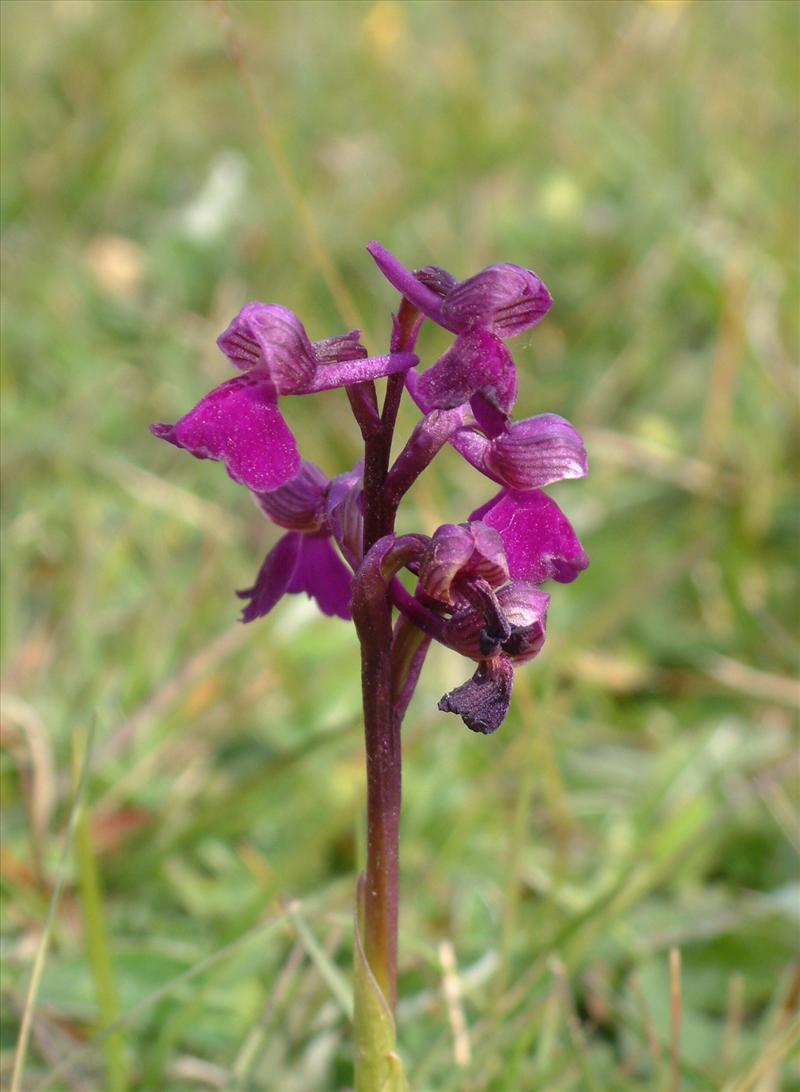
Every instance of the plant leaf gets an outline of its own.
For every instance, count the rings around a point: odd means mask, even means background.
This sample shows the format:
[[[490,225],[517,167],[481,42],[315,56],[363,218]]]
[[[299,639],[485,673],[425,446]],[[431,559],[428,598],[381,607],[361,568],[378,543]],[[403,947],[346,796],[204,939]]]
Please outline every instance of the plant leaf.
[[[389,1005],[368,964],[361,940],[361,924],[363,917],[363,892],[364,880],[363,875],[358,879],[355,920],[354,999],[354,1021],[356,1050],[355,1063],[355,1092],[409,1092],[402,1063],[396,1049],[396,1035],[394,1021]]]

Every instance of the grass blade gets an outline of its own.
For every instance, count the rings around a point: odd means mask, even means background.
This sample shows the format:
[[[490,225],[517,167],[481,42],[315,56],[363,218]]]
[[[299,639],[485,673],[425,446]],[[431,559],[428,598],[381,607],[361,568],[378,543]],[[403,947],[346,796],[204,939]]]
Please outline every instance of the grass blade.
[[[79,818],[81,804],[86,787],[91,756],[94,742],[95,728],[91,725],[88,732],[73,802],[70,812],[65,841],[59,862],[55,882],[49,904],[43,932],[35,957],[21,1022],[10,1087],[10,1092],[19,1092],[31,1030],[36,999],[43,971],[56,911],[64,883],[66,863],[71,852]]]

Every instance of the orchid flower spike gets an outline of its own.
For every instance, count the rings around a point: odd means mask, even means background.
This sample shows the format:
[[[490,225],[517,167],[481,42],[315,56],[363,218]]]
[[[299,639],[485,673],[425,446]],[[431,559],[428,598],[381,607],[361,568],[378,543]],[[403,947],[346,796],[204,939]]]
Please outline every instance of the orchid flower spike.
[[[243,602],[242,621],[248,623],[269,614],[286,594],[306,594],[326,615],[352,621],[360,645],[367,797],[366,868],[357,893],[355,982],[356,1088],[395,1085],[402,1075],[393,1042],[391,1014],[397,993],[399,819],[401,802],[401,727],[432,640],[470,660],[472,676],[440,698],[438,709],[458,715],[471,731],[486,735],[497,731],[508,712],[516,670],[539,654],[545,642],[550,595],[540,587],[550,580],[568,584],[588,565],[588,558],[571,524],[543,487],[587,475],[587,456],[580,433],[565,419],[549,412],[512,422],[517,393],[517,369],[506,342],[541,322],[552,304],[549,292],[535,272],[510,263],[495,264],[462,281],[440,266],[409,270],[377,242],[367,248],[387,280],[400,294],[384,356],[368,357],[357,330],[313,342],[298,317],[282,305],[247,303],[219,338],[218,345],[236,372],[175,423],[150,426],[155,435],[199,458],[222,462],[231,478],[246,487],[263,515],[282,530],[250,586],[237,592]],[[402,500],[447,444],[500,490],[464,523],[443,523],[433,535],[395,530]],[[345,387],[364,458],[351,470],[333,478],[303,458],[281,411],[279,399]],[[430,368],[417,374],[414,347],[425,319],[453,334],[452,344]],[[393,458],[395,435],[404,390],[423,413]],[[373,381],[388,376],[384,393]]]

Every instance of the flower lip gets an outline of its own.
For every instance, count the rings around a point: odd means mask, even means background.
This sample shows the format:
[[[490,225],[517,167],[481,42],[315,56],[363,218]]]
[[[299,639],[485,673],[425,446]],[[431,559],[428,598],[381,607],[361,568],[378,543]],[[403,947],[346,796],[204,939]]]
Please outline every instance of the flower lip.
[[[459,714],[468,729],[481,734],[491,734],[499,728],[507,714],[510,703],[514,672],[513,666],[505,656],[498,656],[481,662],[472,678],[440,699],[438,707],[441,711]]]
[[[450,409],[465,404],[478,393],[504,417],[511,411],[516,400],[517,380],[513,358],[501,340],[489,331],[479,328],[460,335],[438,361],[418,378],[415,389],[422,402],[430,408]]]
[[[352,591],[352,576],[336,553],[328,535],[290,531],[270,550],[260,568],[253,586],[236,592],[239,598],[247,601],[242,613],[242,622],[248,623],[268,614],[285,594],[298,594],[304,592],[316,601],[321,610],[327,615],[350,619],[350,602]]]
[[[563,583],[572,582],[589,564],[589,559],[570,522],[551,498],[539,490],[520,492],[505,489],[472,513],[471,518],[483,521],[499,532],[504,543],[512,579],[529,581],[537,585],[551,579]]]
[[[211,391],[188,413],[173,425],[159,424],[151,427],[155,435],[189,452],[198,459],[209,459],[224,462],[231,478],[255,492],[269,491],[278,488],[294,476],[300,468],[301,460],[295,440],[279,410],[275,390],[268,378],[257,369],[233,378]]]

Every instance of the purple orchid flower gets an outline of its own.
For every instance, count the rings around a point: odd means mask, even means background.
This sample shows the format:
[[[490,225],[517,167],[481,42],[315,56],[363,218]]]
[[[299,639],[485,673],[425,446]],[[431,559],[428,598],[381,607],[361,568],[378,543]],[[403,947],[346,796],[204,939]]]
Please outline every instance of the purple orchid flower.
[[[455,342],[427,372],[411,381],[412,395],[425,412],[435,408],[450,409],[469,402],[479,424],[491,436],[501,433],[516,400],[517,382],[514,360],[502,340],[518,335],[541,321],[551,306],[552,299],[545,285],[534,272],[509,263],[493,265],[461,283],[440,267],[428,267],[415,273],[405,267],[379,243],[373,241],[367,248],[386,278],[423,315],[457,335]]]
[[[401,296],[392,324],[387,355],[369,359],[356,331],[313,343],[299,319],[285,307],[254,302],[245,306],[217,341],[237,372],[174,424],[152,425],[154,434],[200,458],[223,462],[231,478],[247,487],[264,515],[282,529],[282,536],[268,552],[251,587],[239,591],[244,623],[268,614],[284,595],[306,593],[328,615],[352,620],[360,644],[367,784],[366,867],[357,900],[355,1008],[357,1087],[396,1084],[399,1060],[385,1034],[396,999],[402,722],[433,639],[472,662],[472,677],[439,699],[438,709],[459,715],[471,731],[494,733],[507,715],[516,669],[538,655],[545,643],[549,595],[539,587],[546,581],[571,582],[589,561],[569,521],[542,488],[587,474],[587,456],[580,433],[565,419],[549,413],[514,422],[509,418],[517,397],[517,371],[506,341],[535,326],[550,309],[551,295],[536,273],[512,264],[493,265],[462,282],[437,265],[411,272],[377,242],[367,248],[382,272]],[[444,524],[432,535],[395,532],[400,502],[447,443],[501,490],[462,524]],[[363,446],[363,463],[333,479],[302,457],[279,407],[280,398],[327,390],[344,386]],[[417,374],[416,338],[426,318],[455,335],[452,345],[427,371]],[[394,460],[393,447],[404,389],[423,413]],[[381,1010],[381,1037],[372,1036],[373,1013]],[[399,577],[403,570],[417,579],[413,594]],[[373,380],[389,376],[382,399]]]
[[[251,622],[269,613],[285,594],[305,593],[316,601],[323,613],[347,620],[351,619],[352,574],[336,552],[334,540],[346,554],[353,549],[353,540],[360,537],[360,514],[356,515],[360,493],[360,473],[356,470],[332,480],[313,464],[303,461],[297,474],[277,490],[253,494],[258,506],[275,523],[288,531],[268,553],[252,587],[236,592],[240,598],[248,600],[242,614],[242,622]]]
[[[478,663],[474,677],[439,700],[439,709],[459,714],[469,729],[487,735],[497,730],[508,711],[515,667],[537,655],[544,644],[547,609],[551,598],[528,581],[509,580],[509,567],[501,535],[481,520],[462,525],[444,525],[433,534],[418,563],[418,585],[414,597],[396,585],[392,588],[398,606],[408,618],[441,643]]]
[[[278,396],[312,393],[359,383],[409,369],[419,359],[412,353],[400,352],[369,359],[356,331],[312,343],[299,319],[290,310],[278,305],[253,302],[243,308],[217,342],[232,364],[244,373],[213,389],[199,404],[175,424],[152,424],[152,433],[199,458],[224,462],[231,477],[255,492],[273,491],[288,482],[300,469],[301,461],[296,442],[278,407]]]

